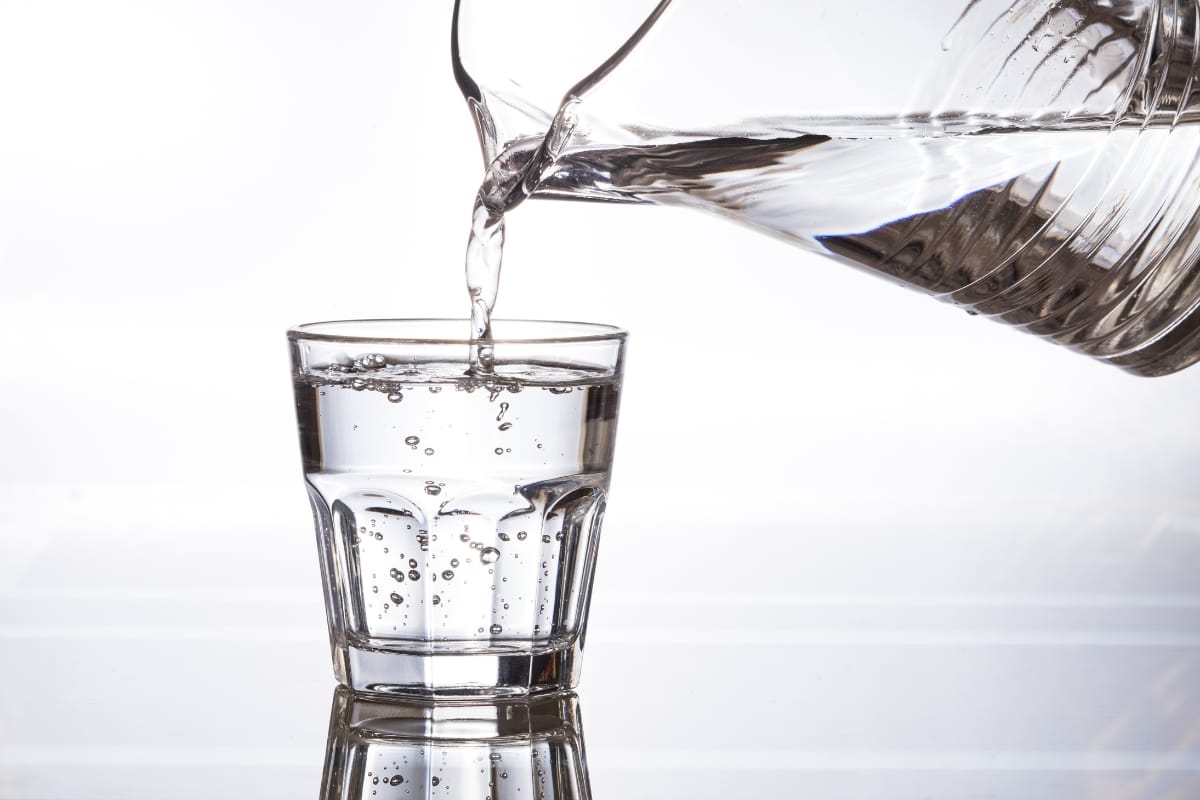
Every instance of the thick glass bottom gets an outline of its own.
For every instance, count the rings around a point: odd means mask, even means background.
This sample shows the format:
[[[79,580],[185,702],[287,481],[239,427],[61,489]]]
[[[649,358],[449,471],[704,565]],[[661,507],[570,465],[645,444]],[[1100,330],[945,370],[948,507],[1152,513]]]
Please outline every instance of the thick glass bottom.
[[[437,653],[371,649],[350,645],[334,649],[334,668],[339,681],[356,692],[371,694],[438,699],[461,697],[516,697],[570,690],[577,685],[582,649],[577,640],[558,649],[527,653],[515,652],[493,653]]]

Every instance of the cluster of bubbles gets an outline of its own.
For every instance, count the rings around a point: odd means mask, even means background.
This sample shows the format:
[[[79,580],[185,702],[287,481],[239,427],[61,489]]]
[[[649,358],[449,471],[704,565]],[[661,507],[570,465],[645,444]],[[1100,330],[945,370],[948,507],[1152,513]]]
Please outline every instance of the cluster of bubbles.
[[[474,550],[478,551],[481,563],[486,564],[493,564],[498,561],[501,555],[500,551],[496,548],[482,543],[473,539],[469,533],[465,532],[459,535],[460,541],[469,545]],[[455,562],[452,559],[452,566]]]

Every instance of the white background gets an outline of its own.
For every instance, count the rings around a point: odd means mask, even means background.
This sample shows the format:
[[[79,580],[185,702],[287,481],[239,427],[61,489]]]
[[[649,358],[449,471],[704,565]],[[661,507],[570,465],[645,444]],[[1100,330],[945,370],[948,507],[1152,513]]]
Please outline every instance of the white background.
[[[616,322],[632,331],[612,498],[604,528],[583,688],[596,797],[630,796],[684,776],[716,792],[705,769],[727,769],[733,797],[753,780],[786,784],[779,797],[803,794],[804,774],[846,776],[884,764],[871,797],[932,795],[919,769],[943,769],[978,796],[1014,781],[1050,786],[1059,769],[1081,770],[1080,786],[1171,763],[1195,770],[1200,580],[1200,367],[1166,379],[1139,379],[716,219],[682,211],[532,201],[511,215],[500,315]],[[461,266],[471,202],[482,169],[470,120],[449,72],[449,1],[0,0],[0,797],[161,796],[155,775],[180,796],[295,796],[318,781],[331,685],[310,513],[302,486],[284,331],[298,322],[358,317],[466,315]],[[732,685],[753,690],[726,704],[704,700]]]
[[[283,331],[296,322],[356,317],[465,315],[461,265],[471,201],[481,170],[472,124],[449,71],[449,2],[0,1],[0,387],[1,583],[16,592],[81,581],[183,581],[177,554],[200,548],[242,564],[244,580],[316,597],[316,566],[300,477]],[[617,465],[600,581],[612,591],[640,576],[681,591],[712,585],[705,575],[726,575],[717,588],[735,592],[758,558],[805,566],[788,591],[1191,592],[1200,558],[1200,427],[1196,423],[1200,370],[1158,380],[1138,379],[713,218],[681,211],[535,201],[512,214],[499,315],[613,322],[633,331]],[[759,556],[747,555],[751,527],[772,532]],[[100,562],[117,570],[104,577],[85,568]]]

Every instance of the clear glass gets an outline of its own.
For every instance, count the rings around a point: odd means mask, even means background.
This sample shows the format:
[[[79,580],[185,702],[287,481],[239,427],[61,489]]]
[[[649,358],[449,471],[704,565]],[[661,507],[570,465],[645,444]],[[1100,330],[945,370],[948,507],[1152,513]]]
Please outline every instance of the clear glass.
[[[456,75],[473,114],[489,173],[479,195],[494,217],[532,196],[687,206],[717,214],[1141,375],[1163,375],[1200,360],[1200,50],[1196,46],[1200,3],[1157,0],[930,0],[915,8],[888,0],[846,2],[617,0],[600,8],[537,0],[458,0],[454,31]],[[853,310],[855,297],[836,299]]]
[[[573,695],[557,695],[533,699],[445,703],[365,699],[340,688],[334,695],[321,796],[322,800],[460,797],[487,797],[497,800],[587,800],[591,798],[577,697]]]
[[[361,692],[426,696],[507,696],[565,689],[576,685],[600,529],[607,499],[621,386],[625,332],[608,326],[561,322],[497,321],[491,341],[494,374],[467,374],[472,345],[466,320],[368,320],[302,325],[289,332],[304,473],[315,518],[335,670],[340,683]]]

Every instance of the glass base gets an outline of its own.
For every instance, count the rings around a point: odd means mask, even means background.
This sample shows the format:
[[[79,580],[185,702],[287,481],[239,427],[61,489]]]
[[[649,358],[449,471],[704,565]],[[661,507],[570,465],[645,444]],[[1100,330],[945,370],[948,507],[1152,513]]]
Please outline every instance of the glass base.
[[[449,653],[409,652],[365,648],[349,645],[334,650],[334,669],[340,683],[358,693],[437,699],[472,697],[517,697],[543,693],[568,691],[577,685],[581,652],[580,643],[576,642],[559,649],[529,653]]]

